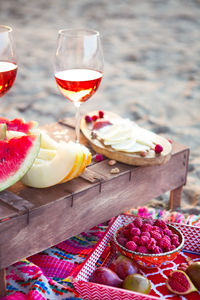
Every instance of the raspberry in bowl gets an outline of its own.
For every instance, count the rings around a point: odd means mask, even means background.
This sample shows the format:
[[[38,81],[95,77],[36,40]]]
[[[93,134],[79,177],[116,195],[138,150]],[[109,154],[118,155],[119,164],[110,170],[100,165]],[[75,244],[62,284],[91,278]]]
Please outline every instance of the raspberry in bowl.
[[[152,268],[157,267],[166,262],[174,260],[177,256],[183,247],[184,243],[184,237],[182,233],[172,225],[166,224],[163,220],[159,219],[155,220],[151,218],[145,219],[136,216],[132,222],[122,226],[114,234],[114,243],[118,252],[122,253],[121,254],[130,258],[137,262],[141,267],[146,268]]]

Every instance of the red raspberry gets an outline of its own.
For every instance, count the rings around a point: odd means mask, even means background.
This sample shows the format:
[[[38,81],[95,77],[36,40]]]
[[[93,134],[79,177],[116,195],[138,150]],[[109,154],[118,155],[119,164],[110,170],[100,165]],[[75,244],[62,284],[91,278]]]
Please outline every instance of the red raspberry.
[[[98,116],[97,115],[93,115],[92,117],[92,121],[96,121],[98,118]]]
[[[152,228],[152,225],[151,225],[147,223],[145,223],[144,225],[143,223],[141,230],[144,232],[150,232]]]
[[[141,232],[142,231],[138,228],[132,228],[130,232],[131,236],[140,236]]]
[[[172,235],[172,231],[170,229],[166,228],[167,229],[163,229],[165,230],[163,231],[165,235],[169,236],[170,238]]]
[[[156,246],[157,243],[155,239],[154,238],[150,238],[149,242],[148,240],[147,248],[150,250],[152,250],[152,248]]]
[[[152,253],[157,254],[162,253],[163,252],[161,248],[158,246],[154,246],[152,249]]]
[[[102,154],[96,154],[94,158],[95,162],[99,162],[104,160],[104,158]]]
[[[103,118],[104,116],[104,112],[100,110],[99,109],[98,116],[99,114],[99,118]]]
[[[86,115],[85,118],[86,123],[91,123],[92,122],[92,118],[88,115]]]
[[[156,154],[160,154],[163,150],[163,148],[160,144],[156,144],[155,148],[154,149],[154,150]]]
[[[123,235],[128,238],[130,234],[130,230],[128,229],[124,229],[123,231]]]
[[[118,237],[124,237],[124,230],[120,230],[118,233]]]
[[[154,223],[154,219],[152,217],[148,217],[147,219],[146,217],[144,222],[148,224],[153,225]]]
[[[141,236],[139,241],[139,245],[144,246],[148,243],[149,239],[147,236]]]
[[[171,243],[171,238],[167,235],[162,234],[164,235],[162,237],[169,240]]]
[[[156,226],[152,226],[152,230],[150,231],[156,231],[160,233],[162,230],[160,227]]]
[[[179,240],[175,237],[172,237],[171,242],[171,244],[175,246],[176,247],[178,247],[180,243],[179,244]]]
[[[135,242],[133,241],[128,241],[126,244],[126,248],[132,251],[135,251],[137,248],[137,246]]]
[[[177,248],[176,247],[175,245],[171,245],[170,250],[171,251]]]
[[[167,251],[169,251],[171,246],[171,242],[168,238],[167,240],[165,237],[161,239],[158,243],[161,249]]]
[[[128,238],[123,237],[119,237],[118,239],[118,243],[123,246],[125,246],[128,240],[126,239]]]
[[[179,240],[179,236],[176,234],[172,234],[171,238],[175,238]]]
[[[154,223],[154,226],[157,226],[163,229],[166,229],[167,227],[166,223],[162,220],[161,219],[157,219]]]
[[[140,246],[138,247],[137,248],[137,252],[144,253],[148,253],[148,249],[144,246]]]
[[[149,239],[151,236],[149,232],[142,232],[141,236],[147,236]]]
[[[132,236],[132,241],[133,241],[138,245],[139,245],[140,237],[138,236],[134,236],[133,238]]]
[[[127,225],[127,229],[132,230],[130,229],[135,228],[135,225],[132,223],[130,223]]]
[[[156,231],[152,231],[150,232],[152,237],[156,240],[158,241],[162,239],[162,237],[160,233]]]
[[[138,217],[136,217],[133,221],[133,222],[135,226],[136,227],[141,228],[143,224],[142,218]]]

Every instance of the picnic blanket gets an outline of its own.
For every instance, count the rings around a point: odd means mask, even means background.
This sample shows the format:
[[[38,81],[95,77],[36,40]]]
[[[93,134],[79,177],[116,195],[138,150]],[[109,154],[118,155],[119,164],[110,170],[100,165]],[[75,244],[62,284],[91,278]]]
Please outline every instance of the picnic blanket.
[[[6,269],[7,275],[6,279],[7,283],[8,296],[1,298],[3,300],[56,300],[77,299],[81,299],[75,291],[71,282],[71,278],[78,270],[85,259],[92,250],[96,243],[102,236],[107,228],[111,219],[107,222],[91,228],[88,232],[84,232],[67,240],[28,258],[22,260],[14,264]],[[184,215],[178,212],[174,212],[152,208],[140,207],[137,209],[131,209],[128,213],[144,217],[151,216],[154,218],[162,217],[166,221],[189,224],[190,225],[200,226],[200,215]]]

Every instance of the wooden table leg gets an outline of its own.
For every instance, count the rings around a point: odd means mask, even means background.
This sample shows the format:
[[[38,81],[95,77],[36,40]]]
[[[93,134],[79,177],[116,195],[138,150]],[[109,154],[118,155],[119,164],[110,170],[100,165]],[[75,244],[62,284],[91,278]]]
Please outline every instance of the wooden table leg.
[[[174,210],[175,209],[180,207],[181,203],[182,190],[183,186],[181,186],[175,189],[170,192],[169,207],[169,208]]]
[[[1,269],[0,272],[0,297],[6,296],[7,292],[6,291],[6,271],[5,269]]]

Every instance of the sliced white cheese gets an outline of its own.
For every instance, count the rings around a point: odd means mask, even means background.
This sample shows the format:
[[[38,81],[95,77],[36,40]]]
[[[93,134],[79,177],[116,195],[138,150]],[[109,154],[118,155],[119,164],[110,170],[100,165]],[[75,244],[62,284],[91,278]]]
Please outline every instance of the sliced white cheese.
[[[117,151],[125,152],[130,153],[134,153],[138,152],[147,151],[149,150],[149,147],[147,146],[135,143],[134,145],[127,149],[121,149],[117,148],[116,150],[115,145],[112,146],[113,149]]]
[[[117,126],[110,126],[110,130],[105,133],[99,132],[97,133],[100,138],[105,140],[108,141],[120,141],[125,139],[132,138],[132,134],[130,129],[125,128]]]
[[[135,123],[127,119],[116,118],[111,121],[112,125],[103,127],[95,132],[100,140],[103,140],[104,146],[111,146],[114,150],[119,151],[129,152],[131,153],[145,151],[149,151],[154,148],[155,144],[154,140],[156,136],[154,133],[140,127]]]
[[[136,143],[137,142],[133,139],[134,140],[126,140],[121,143],[115,144],[110,144],[110,146],[116,150],[122,151],[120,150],[124,151],[133,147]]]

